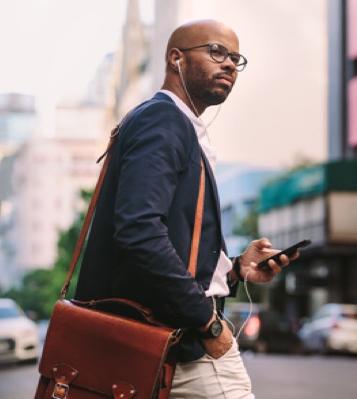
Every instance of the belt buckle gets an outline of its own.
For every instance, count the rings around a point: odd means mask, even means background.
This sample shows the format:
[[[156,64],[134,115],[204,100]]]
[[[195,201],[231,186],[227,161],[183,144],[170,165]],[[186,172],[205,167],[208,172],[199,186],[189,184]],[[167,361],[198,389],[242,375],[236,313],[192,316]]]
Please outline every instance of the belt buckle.
[[[67,395],[69,391],[69,386],[70,385],[58,382],[57,382],[54,387],[53,393],[52,395],[52,399],[67,399]]]

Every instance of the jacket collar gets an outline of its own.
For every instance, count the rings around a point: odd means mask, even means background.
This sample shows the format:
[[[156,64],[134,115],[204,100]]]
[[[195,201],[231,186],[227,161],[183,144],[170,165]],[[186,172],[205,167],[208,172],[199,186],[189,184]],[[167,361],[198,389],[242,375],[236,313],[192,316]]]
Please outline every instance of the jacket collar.
[[[154,100],[161,100],[168,101],[175,104],[173,100],[167,95],[164,93],[160,92],[156,92],[156,93],[153,97]]]

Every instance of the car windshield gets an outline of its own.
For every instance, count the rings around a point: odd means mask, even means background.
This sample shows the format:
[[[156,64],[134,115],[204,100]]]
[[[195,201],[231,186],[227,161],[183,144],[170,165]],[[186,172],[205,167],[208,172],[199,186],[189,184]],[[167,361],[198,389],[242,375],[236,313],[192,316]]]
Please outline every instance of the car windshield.
[[[0,307],[0,319],[13,318],[22,316],[22,315],[21,311],[17,308],[13,306],[7,306],[5,307]]]

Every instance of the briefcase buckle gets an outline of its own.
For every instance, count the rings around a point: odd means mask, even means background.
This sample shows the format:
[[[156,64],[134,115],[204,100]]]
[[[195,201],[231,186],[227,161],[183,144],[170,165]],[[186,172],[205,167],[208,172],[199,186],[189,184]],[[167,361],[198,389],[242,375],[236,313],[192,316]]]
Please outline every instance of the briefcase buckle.
[[[54,390],[52,395],[52,399],[67,399],[67,397],[69,390],[69,385],[62,383],[57,382],[54,387]]]

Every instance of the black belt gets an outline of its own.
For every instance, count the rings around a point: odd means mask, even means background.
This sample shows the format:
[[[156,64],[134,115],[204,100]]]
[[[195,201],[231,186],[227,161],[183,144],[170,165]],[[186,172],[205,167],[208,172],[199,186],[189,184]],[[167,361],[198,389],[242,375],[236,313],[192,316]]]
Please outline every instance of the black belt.
[[[225,301],[225,297],[221,297],[215,296],[213,298],[214,300],[217,312],[223,312],[224,308]]]

